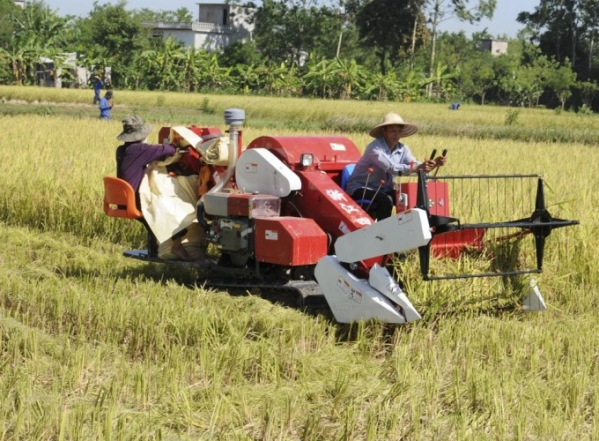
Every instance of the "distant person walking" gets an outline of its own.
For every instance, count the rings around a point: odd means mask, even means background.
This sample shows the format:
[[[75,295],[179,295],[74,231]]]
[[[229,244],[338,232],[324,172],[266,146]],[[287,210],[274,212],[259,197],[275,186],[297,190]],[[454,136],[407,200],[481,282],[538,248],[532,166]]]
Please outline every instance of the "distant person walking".
[[[94,95],[93,104],[95,104],[99,103],[101,99],[100,97],[101,91],[104,86],[104,82],[101,80],[99,76],[95,75],[92,78],[93,83]]]
[[[113,106],[112,97],[113,99],[113,90],[108,90],[100,101],[99,104],[100,115],[100,119],[106,120],[110,120],[111,114],[111,110]]]

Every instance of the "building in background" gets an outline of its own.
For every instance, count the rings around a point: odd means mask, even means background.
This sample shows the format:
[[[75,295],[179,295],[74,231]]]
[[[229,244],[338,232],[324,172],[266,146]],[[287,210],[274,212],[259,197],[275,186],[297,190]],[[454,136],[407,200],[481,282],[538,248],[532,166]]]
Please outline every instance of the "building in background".
[[[485,39],[481,41],[481,47],[483,51],[489,51],[494,56],[498,56],[503,54],[507,54],[508,48],[508,42],[500,40]]]
[[[244,8],[240,5],[225,3],[200,3],[198,7],[198,20],[190,23],[180,22],[171,23],[167,22],[147,23],[144,24],[152,28],[152,35],[166,40],[170,37],[182,43],[185,48],[192,46],[199,50],[218,51],[239,40],[247,40],[252,38],[253,26],[248,21],[248,16],[244,13]]]

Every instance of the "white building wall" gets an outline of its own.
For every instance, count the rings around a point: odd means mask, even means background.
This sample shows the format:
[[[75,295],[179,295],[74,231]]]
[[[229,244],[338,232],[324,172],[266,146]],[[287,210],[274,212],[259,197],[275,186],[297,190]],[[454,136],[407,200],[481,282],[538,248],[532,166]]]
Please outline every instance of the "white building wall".
[[[496,40],[486,39],[482,41],[482,49],[490,52],[494,56],[498,56],[502,54],[507,54],[508,50],[508,42],[504,41]]]
[[[163,40],[167,40],[170,35],[174,40],[181,42],[186,48],[195,44],[194,37],[193,33],[189,30],[177,29],[178,30],[166,29],[159,31],[161,36],[162,36]],[[154,31],[153,35],[157,35],[158,31]]]
[[[199,4],[199,22],[211,23],[221,25],[228,25],[230,16],[229,12],[230,8],[227,4]]]
[[[198,20],[191,23],[146,23],[153,28],[152,34],[165,40],[171,35],[187,47],[194,45],[196,49],[211,51],[221,51],[227,46],[239,40],[252,39],[253,25],[248,23],[248,16],[242,7],[223,3],[203,4],[199,4]]]

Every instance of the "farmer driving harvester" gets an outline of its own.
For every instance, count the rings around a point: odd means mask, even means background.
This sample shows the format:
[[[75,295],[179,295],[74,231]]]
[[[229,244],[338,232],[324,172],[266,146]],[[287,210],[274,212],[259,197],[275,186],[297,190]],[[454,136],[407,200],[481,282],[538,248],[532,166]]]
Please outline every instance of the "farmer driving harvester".
[[[419,162],[414,156],[408,146],[404,144],[399,140],[417,132],[417,126],[404,121],[400,115],[392,112],[385,115],[382,122],[370,130],[369,135],[375,139],[366,148],[363,155],[357,163],[346,187],[346,191],[355,201],[370,200],[370,208],[376,219],[381,220],[390,217],[395,203],[395,194],[393,177],[414,174],[421,170],[427,173],[445,164],[448,159],[444,156],[427,159],[423,162]]]

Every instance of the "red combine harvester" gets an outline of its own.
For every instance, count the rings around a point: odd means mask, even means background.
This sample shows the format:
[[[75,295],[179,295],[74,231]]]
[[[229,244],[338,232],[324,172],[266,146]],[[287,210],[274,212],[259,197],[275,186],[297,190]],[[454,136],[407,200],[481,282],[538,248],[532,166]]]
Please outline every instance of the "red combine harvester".
[[[464,176],[428,176],[421,173],[416,181],[398,182],[398,208],[392,217],[376,222],[368,214],[368,206],[361,206],[343,191],[344,179],[362,154],[352,141],[343,136],[259,137],[243,148],[240,128],[246,118],[242,109],[230,109],[225,112],[225,121],[228,126],[228,143],[225,163],[214,160],[215,154],[200,147],[206,138],[224,135],[216,128],[187,127],[180,131],[197,137],[182,146],[188,151],[183,162],[195,169],[209,165],[212,187],[198,200],[196,220],[205,234],[204,244],[210,252],[204,260],[191,262],[162,259],[148,250],[125,251],[124,256],[145,261],[191,266],[203,270],[199,285],[224,289],[258,289],[296,291],[304,299],[314,296],[323,296],[338,322],[345,323],[370,319],[399,324],[419,320],[420,315],[387,268],[394,257],[418,248],[422,275],[425,280],[515,275],[541,272],[545,239],[554,228],[578,224],[578,221],[552,218],[545,205],[542,179],[536,175]],[[456,182],[465,183],[482,180],[486,183],[499,183],[506,188],[510,181],[518,181],[514,188],[534,187],[534,205],[517,220],[507,221],[495,219],[465,223],[449,215],[449,192],[458,189]],[[438,258],[458,259],[465,253],[482,252],[489,240],[497,242],[519,238],[527,234],[533,234],[536,253],[536,264],[533,268],[516,269],[495,265],[493,271],[470,274],[432,274],[430,262]],[[144,215],[136,209],[133,191],[126,182],[106,177],[104,211],[114,217],[139,218]],[[544,301],[536,285],[525,301],[531,309],[545,309]],[[179,142],[177,131],[165,126],[160,132],[159,141]],[[462,196],[462,211],[473,213],[481,207]],[[510,192],[495,197],[494,202],[514,204],[513,196]],[[504,229],[511,233],[500,236],[490,234]]]

